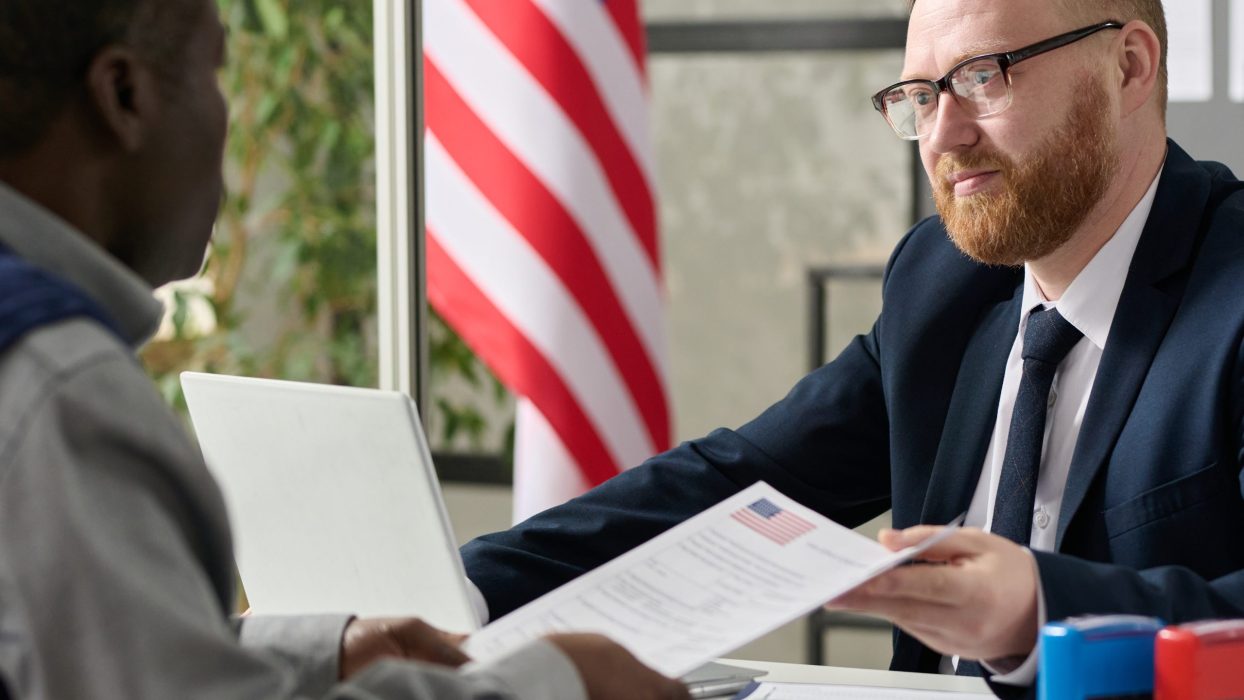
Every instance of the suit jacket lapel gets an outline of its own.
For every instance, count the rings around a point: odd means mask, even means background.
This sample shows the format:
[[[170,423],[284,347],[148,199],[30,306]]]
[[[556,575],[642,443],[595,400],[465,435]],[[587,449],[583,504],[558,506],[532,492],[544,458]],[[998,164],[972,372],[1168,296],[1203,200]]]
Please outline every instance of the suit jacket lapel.
[[[979,478],[991,431],[996,422],[997,409],[1006,362],[1018,328],[1023,283],[1013,286],[1011,297],[987,308],[966,348],[956,381],[930,479],[920,522],[928,524],[943,524],[967,510]]]
[[[1209,175],[1173,142],[1169,142],[1167,160],[1150,215],[1139,242],[1118,305],[1077,440],[1060,512],[1055,549],[1061,549],[1065,534],[1097,474],[1112,451],[1180,301],[1181,288],[1165,288],[1160,283],[1189,264],[1201,226],[1202,215],[1210,192]]]

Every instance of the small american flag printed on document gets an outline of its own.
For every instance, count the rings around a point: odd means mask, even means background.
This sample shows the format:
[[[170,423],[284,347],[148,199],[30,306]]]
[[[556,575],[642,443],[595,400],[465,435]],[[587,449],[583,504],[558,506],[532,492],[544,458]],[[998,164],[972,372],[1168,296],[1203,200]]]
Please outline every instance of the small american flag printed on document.
[[[752,530],[778,544],[784,546],[815,529],[815,525],[767,500],[762,498],[732,513],[731,517]]]

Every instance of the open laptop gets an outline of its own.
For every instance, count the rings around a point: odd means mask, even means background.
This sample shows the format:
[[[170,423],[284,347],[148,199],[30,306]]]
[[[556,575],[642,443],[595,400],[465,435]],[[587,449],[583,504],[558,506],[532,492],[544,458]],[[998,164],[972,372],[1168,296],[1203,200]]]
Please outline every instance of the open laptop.
[[[469,633],[480,626],[467,591],[465,575],[415,404],[406,395],[396,392],[185,372],[180,376],[194,427],[207,464],[221,487],[233,525],[237,564],[252,610],[265,614],[349,612],[364,616],[419,616],[441,629]],[[685,677],[694,698],[728,697],[764,671],[710,663]]]
[[[265,614],[349,612],[365,616],[419,616],[443,630],[473,632],[480,625],[467,593],[465,575],[415,404],[399,392],[189,373],[180,377],[194,426],[207,464],[222,489],[233,525],[240,576],[253,610]]]

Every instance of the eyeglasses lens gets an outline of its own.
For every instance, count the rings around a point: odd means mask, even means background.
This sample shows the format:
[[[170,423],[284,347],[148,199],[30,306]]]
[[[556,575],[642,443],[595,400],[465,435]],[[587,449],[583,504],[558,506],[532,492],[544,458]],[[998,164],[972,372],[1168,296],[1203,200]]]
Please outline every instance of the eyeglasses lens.
[[[949,77],[950,89],[961,107],[975,118],[992,116],[1006,109],[1011,104],[1011,93],[1008,78],[996,59],[983,59],[962,66]],[[921,81],[900,85],[886,93],[883,98],[886,116],[897,133],[904,139],[916,139],[932,131],[938,115],[938,91],[936,83]]]
[[[959,98],[959,103],[977,118],[991,116],[1005,109],[1010,104],[1011,94],[1006,76],[997,60],[990,59],[973,62],[964,66],[952,75],[950,80],[952,92]]]

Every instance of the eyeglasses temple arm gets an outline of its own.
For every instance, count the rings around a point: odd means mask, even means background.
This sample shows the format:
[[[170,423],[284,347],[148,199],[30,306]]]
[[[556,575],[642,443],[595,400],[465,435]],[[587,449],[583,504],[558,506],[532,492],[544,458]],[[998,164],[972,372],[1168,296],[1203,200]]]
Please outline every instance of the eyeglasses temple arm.
[[[1087,27],[1054,37],[1002,55],[1010,66],[1022,61],[1075,42],[1101,31],[1108,29],[1122,29],[1125,25],[1121,22],[1113,20]]]

